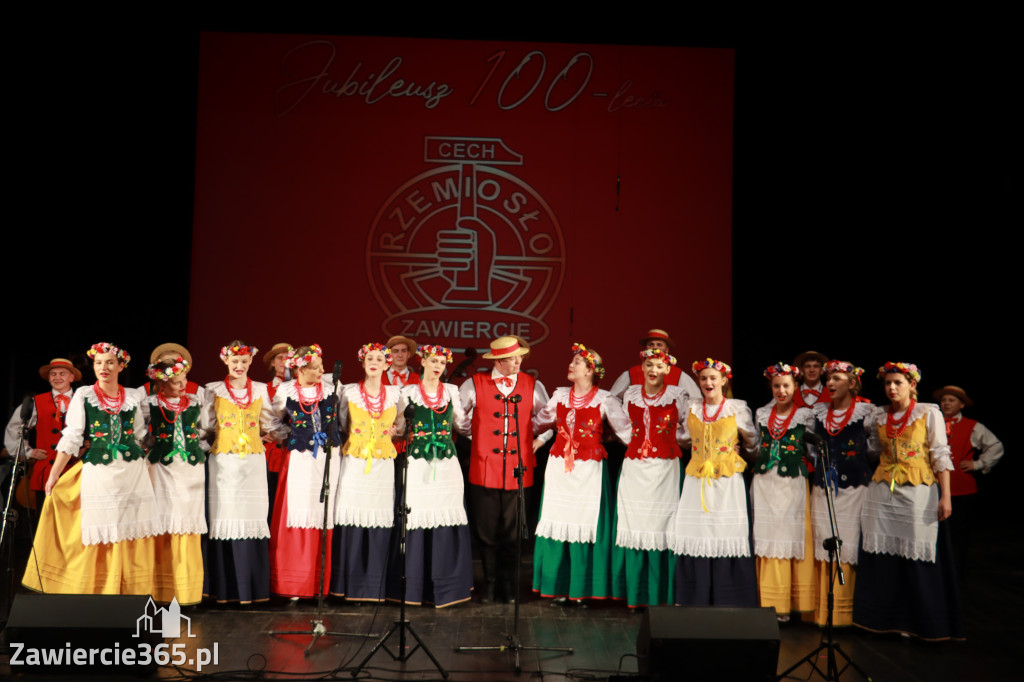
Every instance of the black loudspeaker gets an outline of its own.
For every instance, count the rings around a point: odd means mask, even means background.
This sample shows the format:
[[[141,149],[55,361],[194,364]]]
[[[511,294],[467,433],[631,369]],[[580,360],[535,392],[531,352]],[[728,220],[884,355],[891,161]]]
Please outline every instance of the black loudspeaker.
[[[12,673],[55,673],[80,674],[112,673],[147,675],[157,668],[152,658],[156,647],[163,642],[161,617],[166,610],[157,608],[148,595],[73,595],[17,594],[15,598],[4,636],[11,656],[10,667]]]
[[[637,639],[638,670],[642,677],[651,681],[700,680],[776,680],[780,640],[776,613],[773,608],[689,607],[661,606],[648,608],[641,624]]]

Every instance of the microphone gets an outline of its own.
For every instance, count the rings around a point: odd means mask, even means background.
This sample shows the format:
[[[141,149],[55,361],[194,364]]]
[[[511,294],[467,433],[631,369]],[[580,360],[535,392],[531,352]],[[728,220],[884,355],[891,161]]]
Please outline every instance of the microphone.
[[[341,370],[342,372],[343,360],[336,360],[334,364],[332,378],[333,376],[333,385],[337,386],[340,378]]]
[[[26,395],[23,399],[20,412],[20,417],[23,424],[27,423],[30,419],[33,411],[33,397],[30,395]]]

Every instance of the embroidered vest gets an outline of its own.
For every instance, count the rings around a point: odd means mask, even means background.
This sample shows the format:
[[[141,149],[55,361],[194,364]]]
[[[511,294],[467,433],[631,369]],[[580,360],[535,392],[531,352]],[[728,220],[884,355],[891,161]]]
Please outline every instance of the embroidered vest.
[[[290,397],[285,400],[286,416],[292,432],[286,442],[289,450],[299,451],[322,452],[327,446],[326,438],[332,438],[335,442],[339,442],[337,421],[333,403],[333,396],[325,396],[308,415],[295,398]],[[296,384],[296,391],[300,390]]]
[[[248,408],[242,409],[232,401],[220,396],[214,396],[214,404],[217,421],[217,431],[210,454],[222,454],[229,453],[242,455],[263,453],[265,448],[260,436],[260,418],[262,407],[262,398],[255,398]]]
[[[572,452],[574,460],[605,460],[606,452],[602,444],[603,422],[600,406],[573,410],[559,402],[556,407],[557,423],[557,433],[555,441],[550,451],[550,455],[565,457],[568,451]]]
[[[143,457],[144,453],[134,437],[134,420],[137,407],[125,409],[117,414],[113,415],[93,406],[89,400],[85,400],[86,431],[90,442],[90,449],[82,456],[83,462],[99,465],[109,464],[115,460],[133,461]]]
[[[411,439],[407,449],[412,458],[432,460],[437,459],[446,459],[457,455],[453,440],[453,422],[454,408],[450,400],[444,410],[438,414],[431,408],[412,402],[414,409],[410,426]]]
[[[200,439],[198,428],[201,406],[197,403],[188,407],[172,422],[166,418],[174,415],[165,409],[161,410],[159,404],[152,404],[150,410],[150,430],[154,439],[154,444],[149,454],[149,461],[153,464],[171,464],[174,460],[179,459],[193,465],[205,463],[205,454],[199,444]]]
[[[514,470],[520,457],[514,452],[516,448],[515,424],[512,417],[508,416],[508,429],[506,433],[504,415],[507,404],[509,416],[513,414],[515,406],[503,400],[490,374],[476,373],[472,378],[476,395],[476,406],[474,411],[471,430],[473,443],[469,472],[470,483],[484,487],[515,490],[517,486]],[[521,372],[517,374],[517,383],[509,397],[519,396],[520,442],[524,467],[523,487],[532,486],[536,462],[533,448],[531,422],[535,381],[531,375]]]
[[[816,418],[816,433],[822,437],[826,443],[833,460],[835,472],[833,477],[838,488],[856,487],[868,484],[871,476],[871,469],[867,459],[867,434],[863,419],[849,422],[841,431],[834,436],[828,433],[822,420]],[[820,458],[813,476],[813,484],[824,488],[825,474]],[[855,409],[852,402],[848,409]]]
[[[881,459],[871,480],[898,485],[931,485],[936,481],[932,470],[927,442],[927,415],[923,414],[905,428],[902,434],[896,438],[887,437],[885,420],[880,419],[878,424],[879,438],[881,442]]]
[[[736,450],[736,446],[739,442],[739,435],[734,415],[709,423],[705,422],[690,410],[687,415],[687,425],[691,436],[692,452],[691,458],[686,468],[686,475],[706,479],[714,479],[731,476],[744,471],[747,464]]]
[[[805,426],[800,423],[786,431],[784,435],[778,440],[773,439],[767,426],[760,426],[761,447],[759,457],[754,467],[754,472],[760,474],[766,473],[773,470],[779,475],[785,477],[807,476],[808,472],[804,460],[806,449],[804,441]],[[799,409],[794,405],[793,410]]]
[[[375,419],[368,411],[354,402],[348,402],[349,418],[349,435],[343,450],[344,455],[366,459],[366,470],[368,474],[373,459],[395,459],[396,449],[392,442],[389,431],[394,423],[397,413],[397,404],[387,408]],[[382,384],[381,391],[385,390]]]
[[[645,408],[629,402],[625,405],[632,424],[632,433],[625,457],[632,459],[654,458],[675,459],[681,457],[682,452],[676,440],[676,434],[679,416],[675,401],[668,404],[648,407],[649,418],[645,420]]]
[[[977,482],[975,476],[960,469],[960,461],[974,461],[976,452],[971,444],[970,436],[977,422],[973,420],[961,417],[959,421],[952,425],[948,433],[948,439],[951,450],[951,457],[954,468],[950,473],[950,493],[955,496],[973,494],[978,492]]]

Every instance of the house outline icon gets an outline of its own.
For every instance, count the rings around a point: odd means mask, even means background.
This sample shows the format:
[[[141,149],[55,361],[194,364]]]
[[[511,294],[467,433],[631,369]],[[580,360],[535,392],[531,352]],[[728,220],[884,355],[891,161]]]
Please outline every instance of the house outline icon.
[[[162,638],[176,639],[181,637],[181,621],[185,620],[186,625],[187,638],[197,637],[191,631],[191,618],[181,615],[181,608],[174,596],[171,603],[166,608],[157,606],[150,596],[142,615],[137,619],[136,631],[133,637],[140,637],[140,632],[149,632],[153,634],[160,634]],[[154,617],[162,612],[161,627],[154,629]]]

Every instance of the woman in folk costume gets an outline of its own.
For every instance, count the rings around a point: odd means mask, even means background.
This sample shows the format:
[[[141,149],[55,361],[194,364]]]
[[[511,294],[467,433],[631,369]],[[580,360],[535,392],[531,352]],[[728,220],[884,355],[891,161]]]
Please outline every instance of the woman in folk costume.
[[[811,524],[804,433],[813,426],[813,412],[809,408],[796,406],[800,368],[780,362],[766,369],[764,375],[770,382],[774,401],[757,410],[755,417],[761,440],[760,454],[753,468],[754,474],[751,490],[754,550],[756,558],[760,603],[761,607],[774,607],[781,623],[789,621],[791,612],[809,612],[814,610],[816,596]]]
[[[676,565],[675,603],[681,605],[704,605],[752,607],[757,605],[756,571],[750,547],[750,529],[747,512],[747,494],[742,475],[747,465],[740,452],[752,457],[759,443],[756,429],[745,401],[726,398],[725,391],[732,374],[731,367],[723,362],[709,358],[692,364],[703,399],[691,401],[685,415],[686,440],[692,442],[692,455],[687,467],[675,520],[673,551],[678,555]]]
[[[380,343],[367,343],[356,354],[364,369],[364,379],[355,384],[338,387],[340,428],[347,428],[349,434],[341,457],[339,490],[334,511],[335,529],[333,545],[331,594],[358,601],[383,601],[386,596],[386,579],[391,533],[394,522],[395,447],[391,437],[400,430],[395,424],[405,406],[398,387],[383,385],[382,376],[390,362],[390,350]]]
[[[154,536],[161,532],[159,513],[144,452],[137,441],[144,436],[145,429],[139,405],[141,394],[118,385],[118,376],[131,359],[128,353],[109,343],[97,343],[89,351],[97,381],[76,391],[69,404],[64,433],[57,447],[58,455],[44,488],[48,496],[40,516],[36,537],[23,580],[25,587],[48,593],[81,594],[152,594],[153,587]],[[86,438],[91,442],[89,448],[63,476],[59,473],[78,452]]]
[[[150,470],[156,501],[159,509],[163,534],[155,537],[154,601],[169,602],[175,598],[181,605],[196,604],[202,600],[204,576],[201,536],[207,532],[205,501],[205,437],[207,429],[203,402],[199,395],[186,393],[189,362],[180,356],[157,361],[150,365],[147,374],[155,391],[142,400],[141,407],[149,432],[146,441],[151,447],[149,454]]]
[[[334,522],[333,510],[340,462],[339,447],[328,451],[328,441],[338,442],[338,426],[331,380],[323,371],[322,350],[318,344],[289,350],[287,364],[296,378],[279,385],[273,400],[274,417],[271,432],[290,454],[282,470],[273,512],[270,543],[270,593],[294,597],[312,597],[318,594],[320,576],[321,538],[325,509],[320,499],[326,462],[330,458],[329,498],[327,504],[327,547],[330,547]],[[327,562],[324,574],[325,591],[330,582],[331,563]]]
[[[192,357],[188,349],[177,343],[170,342],[161,344],[151,351],[150,358],[150,366],[154,365],[159,362],[176,362],[177,358],[181,358],[191,367],[193,363]],[[139,388],[144,395],[154,394],[160,389],[156,381],[148,381]],[[198,395],[200,387],[196,382],[188,380],[185,389],[185,393],[191,395]]]
[[[274,423],[272,400],[266,384],[252,381],[248,374],[258,349],[236,340],[221,349],[220,358],[227,368],[225,380],[207,384],[207,421],[216,428],[208,462],[208,494],[209,540],[207,544],[205,594],[220,602],[248,603],[270,599],[269,500],[266,449]]]
[[[612,527],[614,520],[614,506],[602,437],[606,419],[620,440],[629,442],[632,425],[621,404],[607,391],[599,389],[597,385],[605,373],[599,353],[577,342],[570,347],[573,356],[568,368],[568,378],[573,385],[556,389],[544,408],[534,420],[534,433],[541,433],[553,427],[557,427],[557,434],[547,461],[539,522],[536,531],[534,558],[533,590],[545,597],[576,600],[612,597],[611,565]]]
[[[464,501],[464,481],[453,440],[454,422],[465,417],[457,387],[440,381],[452,358],[452,350],[440,345],[422,345],[416,349],[424,368],[422,381],[401,388],[402,400],[413,407],[409,430],[406,505],[410,510],[407,526],[406,569],[407,581],[406,599],[409,604],[430,603],[439,608],[470,600],[473,581],[471,541]],[[391,568],[392,580],[388,598],[400,599],[400,566],[398,561]]]
[[[673,516],[679,500],[681,450],[678,442],[684,435],[679,423],[680,416],[685,414],[684,393],[682,387],[665,385],[665,378],[676,359],[663,350],[652,347],[641,352],[644,384],[628,386],[623,396],[623,405],[631,422],[631,433],[618,483],[612,564],[613,595],[625,599],[630,607],[674,603],[674,582],[675,558],[670,549]]]
[[[871,474],[871,460],[877,457],[879,447],[875,425],[875,405],[855,400],[861,386],[862,369],[844,361],[832,360],[826,364],[827,386],[831,399],[828,403],[819,402],[813,407],[815,415],[814,431],[824,440],[832,459],[832,467],[827,471],[819,455],[812,479],[811,502],[811,516],[814,533],[814,549],[817,568],[818,596],[814,619],[819,626],[827,623],[827,599],[831,577],[828,571],[828,553],[822,543],[832,536],[825,493],[826,482],[833,488],[837,527],[842,544],[838,555],[846,580],[846,585],[840,585],[837,578],[834,583],[834,605],[833,626],[847,626],[852,623],[854,590],[857,577],[856,567],[860,541],[861,509]]]
[[[950,473],[953,468],[942,415],[937,405],[917,403],[917,385],[921,376],[916,364],[887,362],[877,373],[884,381],[890,407],[878,409],[877,427],[882,456],[868,487],[862,510],[862,542],[853,618],[855,625],[877,632],[899,632],[929,640],[962,639],[965,635],[950,539],[945,521],[952,513]]]

